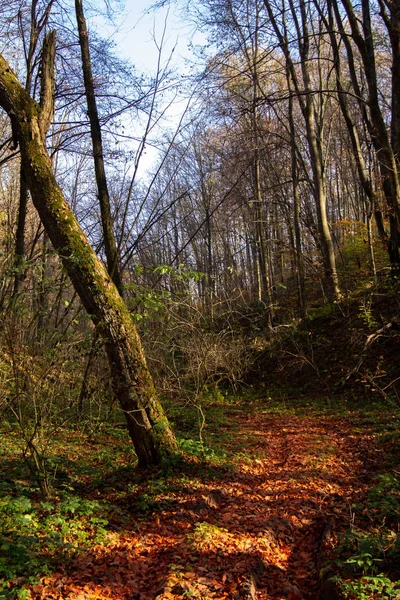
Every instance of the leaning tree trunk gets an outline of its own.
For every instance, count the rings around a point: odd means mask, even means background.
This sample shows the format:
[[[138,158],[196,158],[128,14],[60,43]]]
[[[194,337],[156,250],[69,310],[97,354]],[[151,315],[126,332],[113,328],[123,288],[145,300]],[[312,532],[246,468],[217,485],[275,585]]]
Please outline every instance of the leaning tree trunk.
[[[128,310],[102,263],[94,252],[76,220],[57,183],[52,168],[50,159],[45,148],[41,131],[41,109],[23,88],[5,59],[0,54],[0,106],[10,115],[14,136],[19,142],[24,173],[35,206],[52,243],[58,253],[83,304],[100,334],[104,340],[119,401],[127,420],[129,432],[137,454],[140,467],[158,463],[163,454],[169,454],[175,450],[176,443],[156,394],[146,363],[139,337]]]

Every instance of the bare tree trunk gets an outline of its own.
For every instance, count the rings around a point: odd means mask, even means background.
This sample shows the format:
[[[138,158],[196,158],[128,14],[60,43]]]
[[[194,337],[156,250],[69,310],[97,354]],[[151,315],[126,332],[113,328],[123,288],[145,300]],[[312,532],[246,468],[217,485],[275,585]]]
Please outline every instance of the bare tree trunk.
[[[108,271],[120,294],[123,295],[122,280],[117,249],[115,240],[109,195],[104,163],[104,159],[102,139],[100,123],[95,96],[87,29],[86,22],[83,11],[82,0],[75,0],[75,6],[79,35],[79,41],[81,50],[82,66],[87,103],[91,134],[96,178],[101,215],[104,246],[107,262]]]
[[[327,201],[326,188],[325,165],[323,153],[323,106],[319,111],[319,117],[317,119],[316,96],[319,97],[320,102],[324,102],[322,93],[314,90],[311,85],[310,68],[310,38],[308,20],[305,0],[300,0],[300,20],[292,1],[289,0],[290,11],[292,15],[297,36],[298,51],[300,55],[302,86],[300,82],[299,71],[295,65],[290,51],[289,36],[286,20],[287,7],[282,12],[282,24],[278,21],[270,0],[264,0],[264,4],[283,53],[286,60],[286,65],[305,121],[307,133],[307,143],[309,148],[318,225],[318,245],[321,250],[325,273],[325,283],[328,299],[331,301],[340,298],[340,289],[337,275],[335,254],[327,216],[326,205]]]
[[[15,242],[15,265],[16,269],[15,273],[13,295],[18,294],[21,283],[25,276],[26,267],[24,263],[25,253],[25,229],[28,200],[28,188],[24,176],[22,164],[20,172],[20,181],[19,204],[17,222],[17,228]],[[25,54],[26,64],[26,73],[25,88],[28,93],[31,93],[32,82],[34,71],[34,58],[37,48],[40,35],[47,23],[54,0],[50,0],[44,9],[40,18],[38,18],[37,10],[38,6],[37,1],[32,2],[31,9],[31,16],[29,42],[29,46]]]
[[[262,207],[263,201],[261,183],[261,172],[260,149],[261,143],[259,129],[259,125],[258,92],[260,88],[258,69],[259,64],[259,46],[258,42],[259,30],[259,10],[256,6],[256,21],[254,38],[252,41],[252,47],[251,54],[247,51],[245,51],[252,78],[251,101],[251,128],[253,149],[253,188],[254,200],[256,208],[256,227],[262,280],[263,296],[267,306],[267,327],[271,330],[273,319],[273,304],[271,280],[269,267],[268,252],[266,244],[264,223],[262,216],[263,212]]]
[[[300,7],[302,26],[302,31],[298,33],[302,35],[302,43],[299,39],[304,87],[307,93],[303,109],[307,131],[307,138],[312,168],[316,203],[318,226],[327,286],[327,295],[331,301],[340,297],[340,291],[336,267],[336,262],[331,234],[329,226],[326,207],[327,201],[325,169],[322,144],[323,132],[323,123],[317,123],[316,110],[314,96],[311,92],[311,85],[309,67],[309,45],[310,39],[308,27],[308,18],[306,12],[306,5],[304,0],[300,0]]]
[[[373,275],[375,283],[377,283],[377,275],[375,257],[373,243],[373,238],[371,222],[372,212],[367,210],[367,228],[368,242],[368,246],[370,258],[371,271]]]
[[[391,125],[391,141],[398,164],[400,164],[400,67],[400,6],[397,0],[379,0],[381,11],[381,15],[384,21],[388,31],[390,39],[392,51],[392,99],[391,114],[392,118]]]
[[[342,82],[342,74],[340,54],[335,28],[334,18],[331,1],[328,2],[328,19],[325,18],[324,13],[317,0],[315,0],[316,4],[321,16],[324,20],[326,29],[329,33],[333,53],[336,77],[336,84],[338,95],[339,104],[347,127],[356,163],[360,181],[367,198],[370,203],[370,212],[374,214],[375,220],[380,238],[386,245],[388,237],[384,225],[382,213],[378,207],[378,199],[371,178],[368,173],[357,127],[356,126],[348,104],[348,98],[346,90]]]
[[[374,38],[372,30],[369,0],[362,0],[362,32],[360,28],[360,19],[350,0],[341,0],[346,12],[350,26],[353,40],[359,51],[367,83],[367,91],[369,115],[364,112],[363,117],[366,122],[379,161],[383,192],[385,196],[389,211],[390,234],[388,242],[388,250],[392,267],[398,270],[400,266],[400,188],[398,161],[386,127],[385,120],[380,106],[374,44]],[[353,85],[358,93],[358,84],[354,64],[352,47],[344,30],[338,7],[337,0],[331,0],[337,22],[345,44],[350,67]],[[395,76],[392,82],[392,93],[396,90],[397,80]],[[392,113],[392,134],[396,121],[396,113]],[[397,101],[391,109],[397,112]],[[393,52],[393,60],[396,56],[396,47]],[[394,70],[398,70],[398,65],[394,64]],[[393,39],[396,45],[396,35]],[[386,5],[393,4],[387,1]]]
[[[294,225],[295,251],[296,274],[300,316],[305,319],[307,313],[305,282],[305,276],[304,263],[301,242],[300,217],[300,200],[298,186],[298,171],[295,130],[295,125],[293,115],[293,99],[290,93],[289,100],[289,120],[290,134],[291,156],[291,169],[294,210],[293,209]],[[290,91],[290,79],[289,74],[287,71],[287,83]]]
[[[48,237],[45,231],[43,233],[43,237],[41,253],[40,276],[38,284],[37,303],[37,324],[36,335],[38,341],[43,341],[45,329],[45,320],[48,315],[49,310],[48,302],[47,279],[49,275],[48,272]]]
[[[268,256],[265,238],[264,224],[262,216],[262,200],[260,176],[260,165],[258,148],[254,152],[254,194],[257,240],[259,259],[261,283],[261,291],[262,289],[261,299],[266,302],[267,308],[267,324],[268,328],[272,328],[273,310],[272,289],[269,272],[269,265]]]
[[[91,247],[57,184],[41,133],[41,108],[30,97],[21,85],[5,59],[0,54],[0,105],[10,116],[13,124],[14,136],[19,142],[25,177],[35,206],[52,243],[58,253],[81,300],[99,333],[104,339],[119,402],[127,420],[129,432],[137,454],[140,466],[158,463],[164,454],[168,455],[176,449],[176,443],[158,398],[147,366],[139,337],[128,310],[103,265]]]
[[[17,295],[20,290],[20,286],[25,276],[26,267],[24,263],[25,255],[25,227],[27,211],[28,195],[28,188],[25,181],[23,170],[21,164],[20,174],[19,202],[17,220],[17,227],[15,241],[15,269],[13,295]]]

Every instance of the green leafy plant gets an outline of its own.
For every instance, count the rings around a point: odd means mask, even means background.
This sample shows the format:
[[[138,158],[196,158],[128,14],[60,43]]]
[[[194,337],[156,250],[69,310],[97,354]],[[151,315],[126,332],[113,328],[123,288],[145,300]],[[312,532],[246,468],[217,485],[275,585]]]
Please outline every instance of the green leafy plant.
[[[385,473],[379,476],[377,485],[370,489],[368,494],[369,502],[369,506],[374,510],[378,512],[381,518],[397,518],[400,513],[400,480],[391,473]]]
[[[38,577],[51,571],[54,563],[62,557],[65,558],[75,553],[81,547],[90,547],[94,544],[105,541],[107,521],[105,517],[107,507],[99,502],[83,500],[75,496],[65,494],[61,501],[56,503],[44,502],[34,504],[28,497],[22,495],[14,497],[5,493],[0,499],[0,529],[3,533],[0,539],[0,597],[23,599],[26,590],[17,588],[21,586],[20,577],[24,584],[34,584]]]
[[[225,533],[226,533],[226,530],[215,525],[211,524],[207,522],[200,522],[195,524],[192,532],[188,536],[188,540],[191,545],[200,549],[203,545],[211,542]]]
[[[360,307],[359,312],[359,317],[365,324],[369,329],[379,329],[379,324],[376,320],[373,314],[371,306],[373,300],[369,299],[364,301]]]
[[[359,511],[364,511],[375,524],[372,528],[365,531],[353,526],[346,534],[341,537],[337,551],[340,557],[337,562],[342,574],[340,585],[342,592],[346,598],[361,600],[380,598],[400,599],[400,580],[393,580],[396,576],[396,567],[399,563],[400,553],[400,537],[396,529],[396,524],[392,525],[392,521],[397,523],[400,510],[400,482],[392,473],[384,473],[379,476],[377,485],[369,489],[366,506],[358,506]],[[387,576],[389,571],[392,575],[392,580]]]
[[[400,581],[393,582],[385,575],[364,577],[356,581],[341,581],[340,586],[341,591],[345,596],[347,598],[354,598],[358,600],[370,600],[371,598],[378,599],[384,598],[385,599],[398,600],[400,597]]]

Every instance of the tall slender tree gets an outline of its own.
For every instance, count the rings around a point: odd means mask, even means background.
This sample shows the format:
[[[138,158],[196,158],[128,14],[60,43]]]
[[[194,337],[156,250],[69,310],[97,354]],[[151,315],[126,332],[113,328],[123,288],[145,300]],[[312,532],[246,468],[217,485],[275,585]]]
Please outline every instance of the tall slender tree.
[[[19,21],[20,33],[23,43],[26,73],[25,80],[25,88],[29,94],[31,93],[35,69],[38,65],[37,54],[40,49],[40,38],[47,25],[54,0],[45,3],[44,7],[36,0],[32,0],[29,13],[30,17],[28,40],[24,29],[24,17],[23,19],[24,6],[20,7],[20,16]],[[20,186],[17,228],[15,240],[15,263],[14,294],[18,293],[22,281],[26,270],[24,265],[25,251],[25,230],[27,213],[28,195],[28,189],[22,166],[21,165],[20,176]]]
[[[399,146],[396,132],[400,131],[400,125],[398,121],[400,114],[398,107],[400,100],[400,93],[399,78],[397,72],[399,68],[398,32],[399,26],[397,4],[389,2],[381,2],[381,7],[392,44],[392,104],[390,117],[392,137],[387,127],[380,100],[379,87],[371,7],[369,0],[361,0],[361,19],[356,12],[354,6],[349,0],[341,0],[350,28],[350,32],[344,27],[342,11],[337,0],[328,0],[332,5],[338,27],[345,45],[352,84],[360,103],[360,109],[367,127],[378,158],[382,180],[382,186],[388,209],[390,232],[388,243],[388,249],[392,267],[398,270],[400,266],[400,197],[399,160],[396,153]],[[358,51],[363,67],[366,83],[366,105],[363,104],[364,96],[359,80],[356,67],[353,46],[352,41]],[[390,17],[386,9],[391,11]]]
[[[340,298],[340,290],[336,266],[335,254],[329,224],[327,212],[327,201],[325,157],[324,146],[324,115],[326,103],[326,97],[321,88],[324,82],[321,69],[316,68],[320,76],[317,90],[312,80],[312,54],[320,50],[318,43],[318,32],[310,31],[311,24],[315,16],[310,13],[307,3],[303,0],[299,0],[299,4],[295,5],[293,1],[282,0],[279,8],[274,6],[270,0],[263,0],[267,13],[281,50],[285,58],[288,72],[305,121],[307,133],[307,143],[309,151],[313,180],[313,188],[316,207],[318,227],[318,239],[324,265],[328,296],[331,300]],[[294,52],[299,54],[300,62],[300,69],[296,68],[290,34],[291,29],[296,32],[297,47]],[[287,21],[289,14],[292,20],[290,26]],[[318,21],[311,26],[318,28]]]
[[[102,136],[95,94],[86,20],[84,14],[82,0],[75,0],[75,7],[81,53],[81,61],[82,67],[92,143],[96,180],[100,207],[104,247],[106,256],[108,271],[121,295],[123,295],[122,281],[119,258],[114,234],[112,213],[105,169]]]

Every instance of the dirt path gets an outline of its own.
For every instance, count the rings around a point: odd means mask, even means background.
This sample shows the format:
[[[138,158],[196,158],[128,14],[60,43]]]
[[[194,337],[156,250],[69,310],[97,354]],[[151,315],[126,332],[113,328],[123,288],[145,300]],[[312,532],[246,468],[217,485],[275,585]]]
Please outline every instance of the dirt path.
[[[255,571],[258,581],[256,597],[260,599],[319,599],[318,561],[321,538],[327,524],[343,523],[351,519],[351,505],[362,492],[379,457],[377,447],[364,431],[358,433],[346,420],[273,414],[265,412],[249,418],[238,412],[239,427],[234,435],[249,443],[248,453],[238,456],[229,468],[199,467],[182,471],[166,481],[160,480],[158,493],[153,492],[151,514],[144,519],[137,509],[138,496],[124,498],[121,516],[115,515],[116,534],[107,547],[99,546],[76,559],[72,566],[34,587],[32,595],[35,600],[47,598],[83,600],[87,599],[160,600],[185,598],[222,599],[251,598],[249,574]]]

